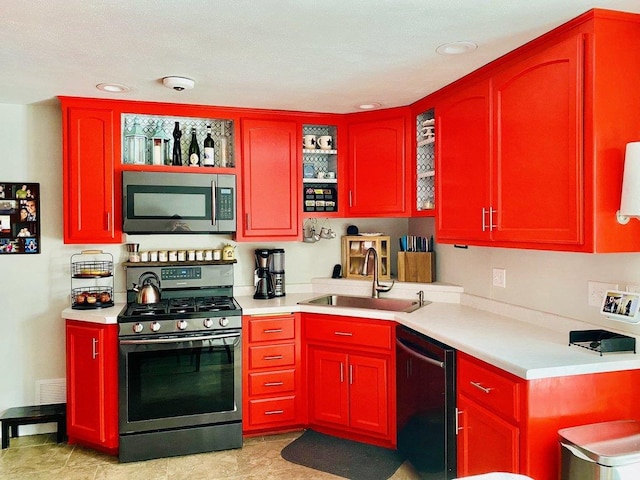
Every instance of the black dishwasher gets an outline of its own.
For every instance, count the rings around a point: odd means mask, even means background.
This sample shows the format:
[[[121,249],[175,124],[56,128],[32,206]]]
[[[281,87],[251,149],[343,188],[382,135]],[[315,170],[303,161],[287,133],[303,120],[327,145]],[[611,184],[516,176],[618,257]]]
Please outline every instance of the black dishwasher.
[[[401,325],[397,325],[396,331],[397,375],[397,409],[398,449],[412,464],[422,479],[433,480],[448,480],[456,478],[456,431],[455,350],[451,347]]]

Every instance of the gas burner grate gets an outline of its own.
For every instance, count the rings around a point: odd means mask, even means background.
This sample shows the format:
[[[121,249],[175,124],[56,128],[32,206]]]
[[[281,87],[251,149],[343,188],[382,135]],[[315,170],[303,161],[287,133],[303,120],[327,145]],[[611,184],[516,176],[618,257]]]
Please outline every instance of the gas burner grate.
[[[636,353],[636,338],[604,330],[580,330],[578,331],[570,331],[569,345],[574,345],[597,352],[602,356],[604,353],[621,352],[631,352]]]
[[[235,305],[230,297],[204,297],[196,298],[196,306],[198,311],[213,311],[230,310],[235,309]]]

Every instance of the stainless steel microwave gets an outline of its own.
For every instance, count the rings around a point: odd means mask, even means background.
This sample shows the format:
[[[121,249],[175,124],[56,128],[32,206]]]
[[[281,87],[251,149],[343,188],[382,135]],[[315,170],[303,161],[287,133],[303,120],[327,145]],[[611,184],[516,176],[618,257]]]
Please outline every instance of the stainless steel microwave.
[[[223,233],[236,232],[236,176],[227,174],[178,173],[124,171],[122,176],[123,208],[123,232],[135,234],[156,234]]]

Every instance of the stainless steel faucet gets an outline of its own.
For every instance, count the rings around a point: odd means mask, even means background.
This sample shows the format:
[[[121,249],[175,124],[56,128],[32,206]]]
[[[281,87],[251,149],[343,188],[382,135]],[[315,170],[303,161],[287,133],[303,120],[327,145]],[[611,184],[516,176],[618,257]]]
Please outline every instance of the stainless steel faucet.
[[[377,252],[374,247],[370,247],[365,253],[364,262],[362,270],[362,275],[367,277],[368,273],[368,265],[371,253],[373,254],[374,264],[373,271],[372,294],[372,298],[379,298],[379,293],[382,293],[390,291],[394,284],[393,280],[391,285],[382,285],[379,283],[378,260],[378,256]]]

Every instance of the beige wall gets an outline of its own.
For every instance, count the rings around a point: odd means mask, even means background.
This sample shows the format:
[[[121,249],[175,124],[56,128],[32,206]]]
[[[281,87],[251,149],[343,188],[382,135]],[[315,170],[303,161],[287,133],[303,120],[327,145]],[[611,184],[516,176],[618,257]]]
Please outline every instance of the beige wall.
[[[599,313],[599,307],[588,306],[587,291],[587,281],[594,281],[618,284],[623,291],[628,284],[640,285],[640,254],[588,254],[469,246],[465,249],[456,248],[451,245],[436,245],[437,280],[464,286],[465,292],[475,295],[589,322],[602,326],[640,334],[640,328],[604,318]],[[433,219],[410,219],[409,230],[417,234],[430,234],[433,230]],[[502,268],[506,270],[506,288],[492,287],[492,268]]]

